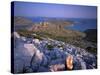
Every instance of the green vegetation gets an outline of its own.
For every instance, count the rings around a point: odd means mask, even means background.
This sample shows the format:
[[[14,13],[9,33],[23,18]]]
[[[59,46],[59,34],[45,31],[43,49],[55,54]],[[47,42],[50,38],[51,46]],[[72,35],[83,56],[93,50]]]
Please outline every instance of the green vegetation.
[[[92,42],[97,43],[97,29],[89,29],[85,31],[86,35],[85,39]]]
[[[94,53],[92,54],[97,54],[97,48],[92,47],[88,47],[85,49],[89,52]]]
[[[86,48],[88,45],[88,43],[81,38],[83,37],[77,36],[71,36],[67,35],[69,36],[65,35],[61,35],[57,36],[59,35],[54,33],[51,34],[50,32],[46,31],[34,31],[22,30],[18,30],[18,33],[22,36],[28,37],[35,38],[42,40],[44,38],[51,38],[56,40],[61,41],[74,45],[82,48]],[[32,34],[36,34],[37,35],[32,35]]]
[[[47,45],[48,50],[52,50],[53,48],[53,46],[51,45]]]

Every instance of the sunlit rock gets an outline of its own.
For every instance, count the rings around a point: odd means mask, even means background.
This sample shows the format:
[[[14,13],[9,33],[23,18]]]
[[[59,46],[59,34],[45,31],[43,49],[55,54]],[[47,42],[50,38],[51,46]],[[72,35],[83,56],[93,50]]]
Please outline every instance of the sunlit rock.
[[[26,37],[22,37],[20,38],[24,41],[26,41]]]
[[[33,39],[33,42],[37,44],[41,44],[40,43],[39,39]]]
[[[53,72],[60,71],[64,70],[65,66],[64,64],[57,64],[55,65],[51,65],[50,67],[50,71]]]
[[[17,32],[13,32],[14,37],[19,38],[20,38],[20,36]]]
[[[73,56],[69,55],[66,59],[66,63],[67,69],[72,70],[73,68]]]

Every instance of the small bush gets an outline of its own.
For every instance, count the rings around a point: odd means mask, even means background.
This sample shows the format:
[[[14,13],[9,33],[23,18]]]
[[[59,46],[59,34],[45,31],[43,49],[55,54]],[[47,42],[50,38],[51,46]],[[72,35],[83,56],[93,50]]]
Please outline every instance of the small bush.
[[[97,54],[97,48],[91,47],[90,46],[86,48],[87,51],[92,53],[95,54],[93,53]]]
[[[53,48],[53,46],[51,45],[47,45],[48,50],[52,50]]]

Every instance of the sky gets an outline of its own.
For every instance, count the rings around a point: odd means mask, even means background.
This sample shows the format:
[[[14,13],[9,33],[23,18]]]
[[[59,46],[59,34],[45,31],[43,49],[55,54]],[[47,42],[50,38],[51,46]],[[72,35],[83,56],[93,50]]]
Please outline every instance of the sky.
[[[61,4],[55,4],[41,3],[35,3],[31,2],[33,3],[29,2],[14,2],[14,16],[18,16],[31,17],[56,17],[71,18],[97,18],[97,7],[95,6],[85,6],[75,5],[71,5],[63,4],[65,5]]]

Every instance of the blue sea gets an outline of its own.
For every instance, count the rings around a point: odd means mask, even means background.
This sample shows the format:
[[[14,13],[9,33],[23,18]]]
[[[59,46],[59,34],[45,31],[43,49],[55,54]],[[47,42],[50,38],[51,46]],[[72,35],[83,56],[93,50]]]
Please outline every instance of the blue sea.
[[[97,29],[97,19],[81,19],[77,18],[79,19],[67,19],[75,22],[73,25],[74,26],[66,27],[66,28],[74,30],[83,31],[87,30],[88,29]]]

